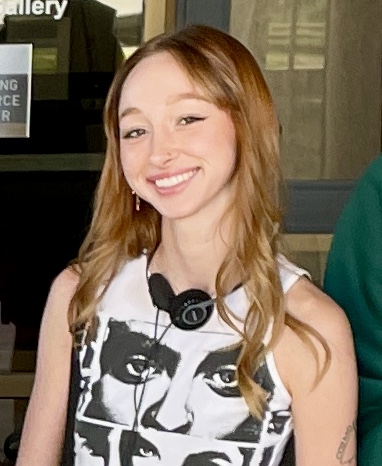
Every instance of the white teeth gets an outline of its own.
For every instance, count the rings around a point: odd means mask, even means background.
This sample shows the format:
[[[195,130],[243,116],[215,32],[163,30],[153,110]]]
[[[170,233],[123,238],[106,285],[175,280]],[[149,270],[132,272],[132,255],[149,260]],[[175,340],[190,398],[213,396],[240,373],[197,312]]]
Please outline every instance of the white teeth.
[[[162,188],[172,187],[191,178],[196,172],[196,170],[193,170],[188,172],[178,175],[166,178],[159,179],[155,181],[156,186]]]

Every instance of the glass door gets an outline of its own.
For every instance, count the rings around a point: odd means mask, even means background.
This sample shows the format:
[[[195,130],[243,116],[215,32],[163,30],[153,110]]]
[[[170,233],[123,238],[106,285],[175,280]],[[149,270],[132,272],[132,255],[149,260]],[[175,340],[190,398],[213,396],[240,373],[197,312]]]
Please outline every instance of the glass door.
[[[381,62],[382,2],[342,2],[330,0],[231,0],[230,33],[251,49],[262,67],[274,98],[282,127],[281,148],[283,171],[289,185],[290,207],[286,223],[287,231],[293,231],[294,235],[287,235],[287,242],[297,261],[312,270],[314,277],[319,281],[325,265],[326,252],[329,246],[333,225],[355,181],[371,161],[378,156],[381,149]]]

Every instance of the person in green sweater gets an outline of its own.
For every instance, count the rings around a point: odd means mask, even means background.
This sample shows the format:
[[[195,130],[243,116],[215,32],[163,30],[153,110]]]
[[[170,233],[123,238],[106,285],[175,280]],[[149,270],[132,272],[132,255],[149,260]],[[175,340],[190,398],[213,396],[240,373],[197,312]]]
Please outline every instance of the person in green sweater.
[[[382,466],[382,460],[382,154],[376,159],[370,164],[357,184],[336,225],[324,279],[324,291],[332,297],[345,311],[351,323],[355,341],[360,381],[358,431],[358,466]]]

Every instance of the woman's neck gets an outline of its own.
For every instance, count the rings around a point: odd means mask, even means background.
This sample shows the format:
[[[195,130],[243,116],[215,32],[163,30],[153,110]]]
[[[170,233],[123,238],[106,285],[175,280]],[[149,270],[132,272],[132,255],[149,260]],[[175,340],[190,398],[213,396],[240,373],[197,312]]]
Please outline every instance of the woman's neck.
[[[218,271],[229,249],[230,235],[229,221],[223,222],[209,222],[207,226],[204,222],[196,222],[192,219],[185,219],[174,221],[163,219],[162,224],[162,240],[155,253],[150,267],[150,271],[162,273],[170,282],[176,293],[192,288],[202,289],[210,294],[215,294],[215,284]]]

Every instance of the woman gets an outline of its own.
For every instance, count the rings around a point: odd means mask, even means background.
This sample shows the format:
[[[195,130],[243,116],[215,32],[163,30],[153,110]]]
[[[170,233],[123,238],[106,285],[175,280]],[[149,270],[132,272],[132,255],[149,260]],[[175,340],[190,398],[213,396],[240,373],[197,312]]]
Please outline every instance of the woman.
[[[258,465],[277,465],[294,427],[297,466],[355,464],[356,376],[352,340],[347,320],[340,309],[303,276],[307,274],[287,261],[278,251],[280,218],[277,193],[280,177],[278,150],[278,124],[272,100],[258,65],[248,50],[232,37],[206,26],[193,26],[169,36],[159,36],[144,45],[122,65],[112,84],[105,110],[105,125],[108,141],[107,154],[95,202],[93,221],[76,265],[63,272],[53,283],[42,326],[35,384],[25,424],[17,466],[58,465],[65,423],[65,407],[68,396],[69,362],[72,341],[66,321],[68,313],[72,333],[85,328],[79,356],[82,380],[75,425],[75,464]],[[49,434],[51,449],[41,448]]]

